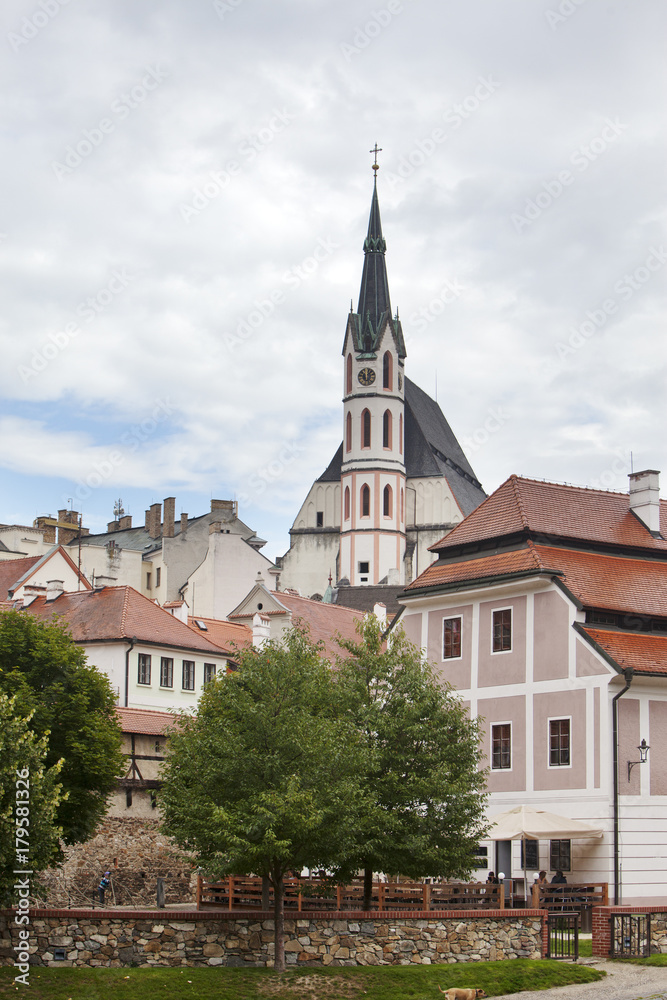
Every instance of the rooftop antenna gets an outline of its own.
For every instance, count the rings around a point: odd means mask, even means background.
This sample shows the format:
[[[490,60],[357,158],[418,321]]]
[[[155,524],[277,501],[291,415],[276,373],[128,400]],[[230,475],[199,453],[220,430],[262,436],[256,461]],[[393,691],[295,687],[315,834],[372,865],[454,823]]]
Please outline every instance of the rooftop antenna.
[[[630,453],[631,469],[631,475],[634,471],[633,466],[633,453],[631,449]]]

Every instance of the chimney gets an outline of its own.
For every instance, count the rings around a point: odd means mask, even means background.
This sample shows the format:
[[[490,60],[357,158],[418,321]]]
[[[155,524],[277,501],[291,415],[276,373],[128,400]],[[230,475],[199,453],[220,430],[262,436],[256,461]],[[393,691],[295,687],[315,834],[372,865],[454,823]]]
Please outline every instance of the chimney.
[[[51,520],[50,515],[38,517],[34,522],[35,527],[43,531],[43,540],[45,544],[55,545],[56,541],[56,529],[55,525],[48,525],[44,523],[47,520]]]
[[[252,623],[252,638],[253,646],[257,647],[261,646],[270,639],[270,619],[258,612],[253,616]]]
[[[35,585],[26,585],[23,590],[23,607],[25,608],[29,606],[37,597],[44,596],[46,591],[46,587]]]
[[[173,538],[175,533],[175,497],[169,497],[164,499],[163,505],[164,517],[163,536],[166,538]]]
[[[659,471],[653,470],[646,470],[629,474],[629,491],[630,510],[636,515],[654,536],[660,536],[660,508],[659,485]]]
[[[180,532],[183,537],[187,531],[188,523],[188,513],[181,513],[180,526]]]
[[[237,501],[229,500],[211,499],[211,512],[222,511],[222,510],[227,511],[234,517],[236,517],[238,508]]]
[[[378,620],[382,625],[386,624],[387,614],[386,604],[379,602],[374,604],[373,613]]]
[[[148,508],[145,512],[145,522],[144,526],[145,530],[149,531],[150,527],[151,516],[151,512]]]
[[[74,527],[70,529],[58,527],[58,545],[65,545],[78,536],[78,512],[71,510],[66,509],[58,511],[58,521],[70,524]]]
[[[115,532],[119,530],[119,522],[115,520],[107,523],[107,532],[110,533]]]
[[[119,530],[126,530],[132,528],[132,515],[125,515],[120,518],[119,525]]]
[[[48,580],[46,588],[46,601],[52,601],[58,598],[64,591],[64,582],[61,580]]]
[[[148,528],[150,537],[156,539],[160,537],[161,531],[161,512],[162,508],[160,503],[155,503],[151,505],[149,515],[149,526]]]
[[[209,534],[221,533],[222,529],[222,523],[218,521],[212,522],[209,526]]]

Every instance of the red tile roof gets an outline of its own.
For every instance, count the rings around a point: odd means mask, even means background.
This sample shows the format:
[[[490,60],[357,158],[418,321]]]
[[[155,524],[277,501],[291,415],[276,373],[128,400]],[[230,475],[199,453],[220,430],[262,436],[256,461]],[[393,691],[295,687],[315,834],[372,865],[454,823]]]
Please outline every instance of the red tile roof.
[[[38,597],[26,608],[26,612],[45,618],[60,616],[65,620],[75,641],[80,643],[119,640],[128,640],[134,637],[140,642],[172,647],[219,655],[225,652],[201,633],[196,633],[187,625],[129,586],[115,586],[77,593],[66,593],[49,602],[42,596]]]
[[[584,607],[607,609],[618,612],[667,617],[667,561],[619,556],[555,546],[538,545],[529,540],[525,547],[443,563],[437,562],[428,567],[420,577],[406,588],[406,593],[479,580],[488,581],[509,574],[554,573]]]
[[[0,560],[0,599],[4,600],[8,598],[9,593],[25,573],[34,567],[36,563],[40,561],[41,556],[33,556],[7,560]]]
[[[313,641],[324,641],[325,656],[333,657],[343,652],[335,641],[335,635],[339,634],[344,638],[358,641],[355,623],[365,617],[362,612],[326,602],[316,601],[293,594],[272,591],[273,595],[292,612],[292,622],[301,621],[308,626]]]
[[[582,626],[581,630],[596,644],[604,650],[620,668],[632,667],[639,673],[667,675],[667,636],[634,632],[629,633]]]
[[[205,635],[213,642],[231,655],[233,651],[232,646],[244,647],[252,644],[252,629],[243,624],[199,616],[190,616],[188,620],[189,626],[198,635]],[[196,623],[199,619],[206,625],[206,631],[201,630]]]
[[[175,725],[178,716],[171,713],[154,710],[141,709],[121,707],[117,707],[116,710],[123,732],[147,735],[164,735],[167,729]]]
[[[667,552],[667,539],[653,537],[646,526],[629,510],[629,495],[520,478],[514,474],[448,534],[431,548],[438,552],[469,543],[473,543],[527,530],[568,539],[586,540],[602,544],[630,546]],[[661,519],[662,533],[667,536],[667,501],[661,500]]]
[[[414,581],[406,588],[406,592],[455,583],[502,576],[509,574],[541,572],[545,569],[537,553],[535,545],[529,541],[525,547],[484,555],[474,558],[448,562],[434,562]]]

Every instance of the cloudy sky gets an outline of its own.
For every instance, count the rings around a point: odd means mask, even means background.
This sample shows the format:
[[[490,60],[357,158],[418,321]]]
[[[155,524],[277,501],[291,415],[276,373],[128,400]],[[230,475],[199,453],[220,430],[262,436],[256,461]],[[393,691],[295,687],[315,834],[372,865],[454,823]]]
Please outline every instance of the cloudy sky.
[[[667,470],[665,427],[665,42],[667,7],[662,0],[99,0],[4,0],[0,14],[5,51],[0,67],[5,110],[0,168],[5,196],[0,225],[4,284],[0,350],[0,522],[21,523],[72,504],[93,531],[107,524],[117,497],[139,522],[148,504],[175,494],[178,512],[205,513],[211,498],[239,498],[242,518],[265,538],[270,558],[288,548],[288,529],[312,481],[325,468],[342,435],[342,341],[350,298],[357,302],[372,182],[370,147],[382,146],[378,181],[393,309],[399,309],[408,344],[407,375],[438,400],[488,492],[512,473],[625,490],[630,467]]]

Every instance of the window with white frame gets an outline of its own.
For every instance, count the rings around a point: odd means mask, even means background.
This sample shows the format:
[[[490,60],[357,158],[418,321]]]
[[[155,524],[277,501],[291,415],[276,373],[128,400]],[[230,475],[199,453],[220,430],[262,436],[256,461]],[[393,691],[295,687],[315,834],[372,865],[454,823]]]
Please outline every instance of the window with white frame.
[[[511,723],[492,724],[491,737],[491,745],[492,769],[511,769]]]
[[[216,675],[216,664],[212,663],[204,663],[203,681],[205,685],[206,684],[213,680]]]
[[[569,718],[549,719],[549,763],[550,767],[565,766],[571,765],[571,721]]]
[[[151,654],[139,654],[138,656],[138,672],[137,683],[143,685],[150,685],[151,681]]]
[[[165,657],[161,657],[160,674],[160,687],[173,688],[173,658]]]
[[[492,648],[493,652],[502,652],[511,650],[512,646],[512,612],[511,608],[507,608],[493,611],[492,620]]]
[[[462,620],[460,616],[449,618],[443,619],[443,659],[453,659],[461,657],[461,640]]]

